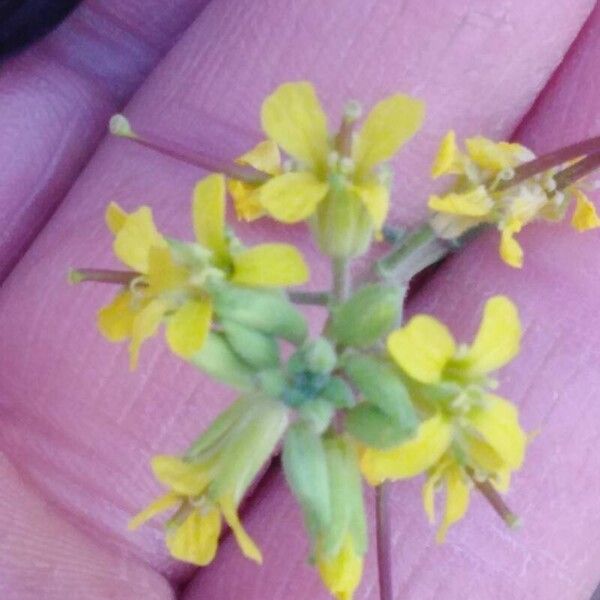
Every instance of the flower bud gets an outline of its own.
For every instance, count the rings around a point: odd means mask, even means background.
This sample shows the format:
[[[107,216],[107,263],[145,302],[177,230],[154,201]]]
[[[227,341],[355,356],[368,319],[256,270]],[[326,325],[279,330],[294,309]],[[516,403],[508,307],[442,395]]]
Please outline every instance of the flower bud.
[[[379,409],[384,416],[391,419],[404,431],[406,436],[411,435],[416,429],[418,425],[418,420],[407,389],[400,376],[392,365],[374,358],[360,355],[354,355],[345,359],[344,366],[345,370],[353,384],[358,388],[368,402]],[[371,411],[368,418],[372,420],[376,418]]]
[[[402,424],[385,413],[371,402],[362,402],[348,411],[346,415],[346,430],[355,438],[367,446],[379,449],[386,449],[394,447],[407,439],[412,434]]]
[[[317,434],[309,424],[302,422],[298,422],[289,428],[284,439],[282,459],[283,467],[287,482],[301,506],[309,534],[313,537],[330,522],[331,510],[327,465],[324,447],[321,436]]]
[[[328,374],[334,369],[337,362],[337,355],[331,343],[321,336],[306,345],[302,350],[305,364],[307,370],[313,373]]]
[[[316,398],[301,405],[298,409],[298,413],[305,422],[309,423],[316,432],[320,434],[324,432],[330,425],[335,412],[335,408],[331,403],[324,399],[320,398]]]
[[[335,341],[345,346],[364,347],[372,345],[391,329],[399,317],[403,292],[400,288],[382,284],[373,284],[362,287],[348,300],[334,309],[333,315],[329,331]]]
[[[249,365],[259,370],[275,367],[279,364],[279,348],[277,343],[274,338],[258,331],[232,321],[223,321],[222,324],[225,336],[232,349]]]
[[[228,343],[223,334],[210,332],[201,350],[190,358],[191,363],[213,377],[238,389],[247,390],[255,389],[255,374],[248,364],[244,362]]]
[[[282,293],[270,291],[261,291],[254,289],[237,287],[223,284],[215,287],[213,294],[216,314],[224,321],[230,320],[263,333],[285,339],[295,344],[300,344],[306,337],[308,331],[305,319],[286,298]]]
[[[355,402],[354,396],[351,388],[343,379],[336,377],[331,377],[320,393],[320,397],[326,400],[333,406],[340,409],[352,407]]]

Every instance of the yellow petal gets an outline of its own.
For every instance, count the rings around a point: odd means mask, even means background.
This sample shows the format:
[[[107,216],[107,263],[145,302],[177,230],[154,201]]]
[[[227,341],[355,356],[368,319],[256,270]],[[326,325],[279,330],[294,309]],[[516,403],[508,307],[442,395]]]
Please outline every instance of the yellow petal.
[[[518,411],[514,405],[501,397],[489,393],[486,397],[487,402],[486,406],[473,410],[469,417],[469,423],[493,449],[508,468],[512,470],[519,469],[523,462],[527,442],[527,438],[518,421]]]
[[[505,466],[503,461],[497,453],[488,443],[478,436],[470,435],[465,435],[466,453],[476,469],[481,472],[485,473],[490,476],[494,476],[504,470]]]
[[[263,102],[261,113],[262,126],[265,133],[290,155],[311,166],[316,167],[324,165],[328,152],[328,141],[327,120],[312,85],[307,82],[295,82],[282,84]]]
[[[121,341],[130,337],[132,332],[136,312],[132,307],[132,294],[128,290],[117,294],[113,301],[99,310],[97,316],[97,323],[99,330],[104,337],[112,342],[116,342]]]
[[[192,205],[194,233],[199,243],[213,252],[218,259],[227,255],[227,247],[225,237],[225,178],[219,174],[213,174],[199,181],[194,188]]]
[[[379,184],[367,184],[354,187],[367,211],[370,217],[376,232],[381,231],[387,217],[389,206],[389,191],[386,186]]]
[[[301,221],[310,216],[327,193],[329,186],[315,177],[310,172],[299,172],[295,173],[287,173],[273,178],[261,186],[258,191],[258,198],[260,203],[273,218],[284,223],[293,223]]]
[[[151,464],[153,472],[157,480],[174,491],[180,496],[188,496],[192,497],[201,494],[205,489],[209,482],[209,477],[204,468],[201,464],[188,462],[176,456],[164,455],[158,455],[152,458]]]
[[[470,158],[480,167],[495,172],[510,168],[514,165],[516,148],[509,144],[497,143],[487,138],[481,136],[465,139],[465,144]]]
[[[441,141],[438,152],[431,170],[431,174],[434,179],[447,174],[459,174],[463,172],[462,165],[461,156],[456,143],[456,133],[451,129]]]
[[[428,518],[429,523],[433,525],[436,521],[435,508],[435,497],[436,489],[442,474],[444,466],[440,465],[433,469],[433,471],[427,477],[422,489],[422,498],[425,512]]]
[[[523,249],[514,237],[514,235],[520,231],[522,226],[520,223],[513,223],[503,228],[501,232],[500,254],[505,263],[515,268],[521,268],[523,264]]]
[[[155,297],[162,293],[178,289],[186,285],[189,278],[189,270],[185,267],[178,264],[174,261],[172,250],[168,247],[154,247],[150,249],[148,259],[148,269],[145,281],[147,285],[145,292],[146,297]]]
[[[107,207],[105,214],[105,221],[110,231],[115,235],[116,235],[126,222],[128,214],[115,202],[111,202]]]
[[[244,164],[249,165],[260,171],[273,175],[278,174],[280,170],[281,160],[279,148],[272,140],[266,140],[261,142],[248,152],[239,157],[235,161]]]
[[[355,553],[353,545],[352,538],[348,535],[345,539],[337,555],[331,558],[325,557],[317,557],[317,565],[322,581],[336,600],[352,600],[355,591],[361,581],[363,569],[363,557]]]
[[[215,556],[221,530],[221,523],[220,516],[217,510],[212,510],[205,514],[201,514],[197,510],[193,510],[181,524],[167,530],[166,540],[167,546],[172,556],[183,561],[200,566],[205,566],[211,563]]]
[[[597,213],[594,205],[582,191],[577,189],[573,192],[576,198],[576,207],[572,217],[571,225],[578,231],[581,232],[599,227],[600,227],[600,219]]]
[[[253,286],[279,287],[302,284],[307,281],[309,273],[308,268],[300,252],[294,247],[288,244],[272,243],[270,244],[262,244],[243,251],[234,256],[233,261],[234,266],[231,281],[238,284]]]
[[[467,483],[460,467],[454,465],[447,470],[445,474],[446,482],[446,502],[445,515],[442,523],[437,533],[436,539],[438,543],[442,543],[445,539],[448,530],[450,526],[462,519],[468,509],[470,493],[470,489]]]
[[[482,321],[474,341],[464,359],[470,372],[476,375],[481,375],[497,369],[511,361],[519,353],[522,330],[517,308],[509,298],[504,296],[495,296],[487,301],[484,310]]]
[[[433,317],[426,315],[417,315],[410,320],[406,326],[393,332],[388,338],[387,343],[388,350],[395,361],[408,375],[423,383],[437,383],[440,379],[444,368],[455,353],[456,349],[452,335],[444,325]]]
[[[376,104],[367,117],[355,143],[354,159],[356,164],[358,178],[366,176],[376,164],[389,160],[400,148],[407,141],[420,129],[423,121],[425,109],[423,102],[402,94],[397,94],[387,98]]]
[[[152,337],[156,332],[168,307],[165,303],[159,300],[154,300],[149,303],[141,310],[136,315],[133,322],[129,349],[130,359],[130,369],[133,370],[136,368],[139,356],[140,347],[144,341]]]
[[[236,180],[229,180],[227,184],[228,190],[233,200],[235,210],[237,218],[247,222],[251,222],[265,215],[265,211],[259,200],[259,192],[256,184],[251,184]]]
[[[128,529],[132,530],[136,529],[144,523],[151,519],[158,514],[165,511],[181,502],[181,498],[176,493],[170,492],[158,498],[132,518],[128,523]]]
[[[448,421],[438,414],[421,423],[414,437],[400,445],[388,450],[379,450],[368,447],[363,453],[361,459],[361,470],[368,482],[372,485],[377,485],[388,479],[394,480],[412,477],[424,471],[437,462],[449,446],[452,438],[452,428]]]
[[[182,305],[174,314],[169,317],[166,328],[166,340],[171,350],[176,354],[184,358],[189,358],[201,349],[210,330],[212,319],[212,302],[206,298],[197,300],[191,300]]]
[[[471,217],[484,217],[488,215],[493,207],[493,201],[488,194],[485,187],[482,185],[473,190],[465,193],[449,193],[442,197],[434,195],[430,196],[428,204],[429,208],[433,211],[456,215]]]
[[[166,246],[166,242],[157,230],[154,223],[151,209],[144,206],[127,216],[117,231],[113,244],[113,249],[117,257],[125,264],[137,271],[144,273],[148,270],[148,259],[150,249],[155,246]]]
[[[245,530],[239,518],[234,502],[229,498],[224,498],[219,503],[225,520],[233,532],[239,547],[244,555],[248,558],[261,565],[263,560],[261,552],[252,539]]]

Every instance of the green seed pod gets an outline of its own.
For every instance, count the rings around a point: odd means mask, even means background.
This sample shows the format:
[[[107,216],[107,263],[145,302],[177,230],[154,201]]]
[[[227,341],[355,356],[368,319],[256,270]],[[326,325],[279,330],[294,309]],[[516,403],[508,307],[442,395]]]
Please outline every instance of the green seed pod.
[[[307,528],[312,538],[326,526],[330,519],[331,509],[328,475],[326,458],[322,439],[308,423],[298,422],[290,427],[285,435],[283,447],[282,460],[285,476],[290,487],[299,502],[303,512]]]
[[[370,402],[363,402],[348,411],[346,415],[346,430],[355,438],[368,446],[380,449],[388,449],[397,445],[411,437],[412,431],[408,430],[396,420],[392,418]]]
[[[216,314],[223,321],[230,320],[265,334],[283,338],[297,345],[302,343],[306,337],[308,332],[306,321],[302,315],[287,299],[282,293],[278,292],[239,287],[226,284],[221,284],[213,288],[212,292]]]
[[[234,351],[228,343],[223,334],[210,332],[201,350],[191,357],[190,362],[203,371],[215,378],[242,390],[251,390],[255,388],[255,373],[251,367],[243,361]]]
[[[277,366],[279,363],[279,348],[276,340],[272,337],[253,329],[232,321],[222,321],[222,325],[226,339],[235,352],[247,363],[257,369],[261,370]]]
[[[393,420],[404,429],[407,435],[413,434],[418,425],[418,419],[411,401],[409,393],[404,383],[393,366],[387,363],[368,356],[353,355],[346,358],[344,362],[344,367],[350,379],[368,401],[379,408],[381,412]]]
[[[399,317],[403,292],[402,288],[381,284],[373,284],[362,287],[348,300],[334,310],[329,332],[336,341],[344,346],[365,347],[372,345],[391,329]]]

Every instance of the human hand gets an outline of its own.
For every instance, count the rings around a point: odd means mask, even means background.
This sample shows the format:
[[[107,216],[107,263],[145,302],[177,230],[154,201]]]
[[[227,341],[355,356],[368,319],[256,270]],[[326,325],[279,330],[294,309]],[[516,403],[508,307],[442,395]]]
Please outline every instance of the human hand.
[[[146,462],[156,452],[178,452],[232,397],[168,355],[158,340],[147,345],[136,377],[128,372],[124,352],[107,346],[93,328],[93,314],[107,293],[100,289],[75,292],[64,284],[65,267],[75,264],[100,264],[108,260],[108,237],[101,217],[107,201],[116,200],[130,208],[142,202],[152,205],[164,231],[188,231],[188,197],[200,171],[111,139],[99,149],[75,185],[51,219],[8,278],[0,294],[2,448],[21,475],[7,463],[0,515],[0,587],[6,598],[184,598],[326,598],[315,574],[305,564],[306,548],[299,515],[273,469],[246,504],[245,522],[265,552],[264,567],[247,564],[227,538],[212,567],[194,572],[167,559],[158,526],[132,534],[125,530],[126,519],[156,494]],[[308,78],[331,108],[354,96],[368,103],[396,89],[424,98],[428,111],[425,129],[400,155],[392,219],[423,217],[428,186],[426,172],[439,137],[451,125],[461,133],[508,137],[518,125],[579,30],[594,2],[585,0],[512,4],[482,1],[401,6],[386,0],[349,7],[345,2],[258,3],[244,10],[234,2],[214,0],[136,95],[126,112],[134,122],[186,141],[212,145],[233,157],[258,137],[256,116],[261,99],[281,81]],[[600,337],[594,311],[594,233],[579,237],[565,227],[534,227],[522,236],[527,250],[527,273],[516,273],[498,261],[495,244],[482,237],[461,256],[447,262],[412,301],[411,310],[431,310],[468,338],[483,300],[494,293],[509,293],[519,304],[526,331],[521,359],[505,371],[502,393],[520,403],[525,427],[542,431],[531,447],[525,468],[515,479],[509,501],[525,520],[520,533],[507,533],[482,501],[474,503],[469,518],[453,529],[445,546],[437,547],[423,515],[416,483],[393,485],[397,598],[588,598],[597,581],[600,522],[594,511],[599,489],[598,462],[589,448],[598,436],[594,345]],[[520,130],[519,139],[540,152],[596,133],[594,79],[599,11]],[[106,120],[106,105],[80,114],[72,141],[60,155],[75,165],[93,144],[94,129]],[[19,189],[31,190],[52,150],[31,162],[31,145],[18,150],[3,141],[0,151],[17,158]],[[77,96],[59,118],[41,122],[29,144],[67,126],[79,104]],[[12,230],[18,244],[49,204],[40,196]],[[249,237],[291,237],[308,247],[303,229],[284,230],[272,224],[247,229]],[[372,564],[357,596],[375,599],[377,592]],[[14,218],[16,207],[1,190],[5,217]],[[59,168],[56,176],[64,183],[71,176]],[[23,117],[44,103],[43,93]],[[317,266],[313,278],[325,276]]]

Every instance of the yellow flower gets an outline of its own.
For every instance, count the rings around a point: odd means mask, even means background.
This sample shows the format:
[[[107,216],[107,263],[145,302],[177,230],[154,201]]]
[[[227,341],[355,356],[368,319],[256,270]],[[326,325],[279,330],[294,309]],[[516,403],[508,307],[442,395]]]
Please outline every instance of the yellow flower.
[[[465,142],[467,153],[462,153],[457,146],[455,133],[451,130],[443,139],[432,168],[432,176],[454,175],[458,177],[452,191],[444,196],[431,195],[428,206],[434,213],[431,219],[431,225],[439,236],[446,239],[457,238],[468,230],[482,224],[495,224],[501,233],[500,254],[503,260],[512,267],[520,268],[523,263],[523,251],[515,236],[526,224],[539,219],[556,221],[564,218],[572,199],[576,199],[576,206],[571,223],[576,230],[582,231],[600,226],[600,220],[593,205],[582,191],[573,185],[562,191],[557,191],[554,177],[560,168],[555,167],[513,186],[503,189],[501,184],[512,178],[516,167],[535,158],[534,154],[524,146],[502,142],[496,143],[484,137],[469,138]]]
[[[201,566],[207,565],[214,559],[221,533],[223,518],[231,529],[243,554],[258,563],[262,562],[261,552],[242,525],[238,515],[238,506],[252,480],[273,452],[288,422],[287,410],[281,405],[265,399],[243,399],[231,406],[197,442],[186,458],[162,455],[154,457],[151,464],[155,477],[170,490],[150,504],[130,521],[129,528],[134,529],[162,512],[176,508],[175,514],[166,522],[166,544],[172,556],[180,560]]]
[[[447,328],[434,318],[423,314],[413,317],[406,326],[389,335],[388,349],[393,361],[412,379],[414,398],[421,402],[430,416],[423,421],[414,437],[390,450],[365,449],[361,459],[361,468],[369,483],[376,485],[388,479],[406,479],[427,471],[427,478],[423,491],[425,509],[431,520],[435,521],[434,490],[443,482],[446,487],[446,508],[438,534],[438,540],[442,541],[449,526],[461,518],[467,509],[471,479],[490,480],[498,489],[506,490],[511,472],[521,467],[526,445],[526,436],[519,424],[517,409],[508,401],[490,392],[496,386],[489,374],[509,362],[519,351],[521,328],[516,308],[507,297],[497,296],[487,301],[479,330],[471,346],[457,345]]]
[[[213,316],[213,306],[209,289],[210,280],[226,279],[237,285],[263,287],[279,287],[300,284],[308,279],[308,269],[300,253],[292,246],[285,244],[263,244],[250,248],[243,248],[225,229],[225,181],[222,175],[211,175],[198,183],[194,192],[192,215],[197,244],[170,243],[156,230],[150,209],[144,206],[129,215],[113,202],[107,207],[106,221],[114,236],[113,249],[118,258],[126,265],[139,274],[128,288],[117,295],[111,303],[100,310],[98,317],[99,330],[110,341],[130,340],[130,366],[135,369],[142,343],[155,334],[162,322],[166,322],[166,340],[173,352],[188,359],[202,347],[210,329]]]
[[[264,101],[261,112],[262,126],[268,138],[286,152],[290,158],[281,170],[271,150],[269,161],[263,162],[265,147],[258,147],[241,159],[274,176],[260,186],[235,186],[243,192],[234,195],[241,218],[252,218],[264,211],[277,220],[286,223],[295,223],[313,216],[313,220],[321,221],[333,210],[324,206],[334,202],[341,205],[345,212],[357,213],[362,226],[368,225],[367,232],[380,230],[387,215],[389,200],[389,173],[378,169],[379,165],[389,160],[399,149],[420,128],[424,111],[422,103],[405,95],[397,94],[378,103],[368,115],[360,132],[352,134],[352,125],[359,115],[355,105],[346,113],[345,122],[337,137],[330,138],[326,116],[311,84],[304,82],[284,83]],[[338,224],[344,225],[344,217],[336,217]],[[349,236],[349,230],[345,228],[344,235]]]

